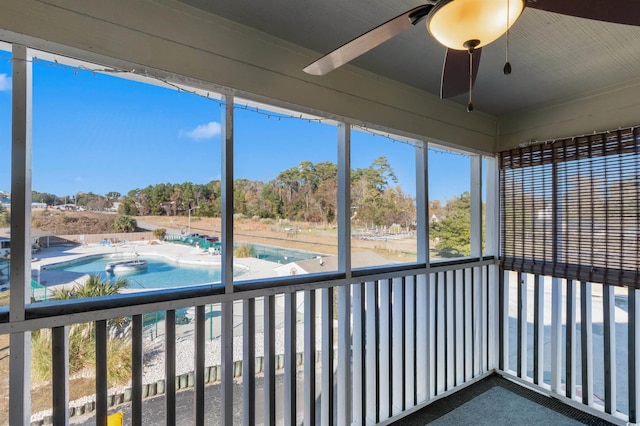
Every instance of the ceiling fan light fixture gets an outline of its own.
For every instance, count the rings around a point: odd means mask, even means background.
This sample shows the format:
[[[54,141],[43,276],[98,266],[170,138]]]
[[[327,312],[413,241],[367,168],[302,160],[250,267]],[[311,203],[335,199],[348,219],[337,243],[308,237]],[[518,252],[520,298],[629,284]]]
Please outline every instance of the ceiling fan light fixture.
[[[432,10],[427,20],[427,28],[434,38],[443,45],[449,48],[457,50],[468,50],[467,44],[471,40],[480,41],[474,48],[482,47],[494,41],[504,34],[515,22],[522,12],[525,6],[524,0],[441,0]]]

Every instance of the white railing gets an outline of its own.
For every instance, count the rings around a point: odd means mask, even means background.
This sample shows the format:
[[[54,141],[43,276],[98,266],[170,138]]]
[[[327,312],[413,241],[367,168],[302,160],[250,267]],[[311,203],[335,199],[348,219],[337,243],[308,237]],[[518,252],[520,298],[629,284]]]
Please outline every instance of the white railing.
[[[638,303],[640,299],[640,290],[510,271],[503,271],[499,294],[500,318],[500,348],[499,371],[506,376],[539,390],[577,408],[618,424],[637,423],[639,378],[638,369],[640,348]]]
[[[98,425],[106,424],[107,414],[114,410],[124,411],[126,423],[141,424],[157,415],[168,425],[183,421],[201,425],[215,420],[221,424],[274,424],[283,420],[285,424],[377,424],[398,419],[493,372],[497,363],[497,312],[489,308],[497,302],[497,266],[492,258],[439,264],[356,271],[350,280],[342,274],[277,282],[273,280],[236,285],[232,294],[224,294],[222,288],[198,288],[111,297],[107,299],[30,304],[25,321],[0,324],[1,333],[52,329],[53,411],[50,419],[56,424],[67,424],[70,415],[80,412],[69,399],[69,329],[73,324],[91,322],[96,328],[96,360],[95,420]],[[129,335],[132,354],[131,384],[121,397],[107,388],[108,364],[109,320],[122,316],[131,318]],[[149,344],[162,348],[164,363],[163,378],[152,383],[144,383]],[[193,385],[188,411],[179,401],[184,386]],[[161,322],[150,327],[144,325],[144,315],[156,311]],[[190,324],[176,321],[176,313],[188,308]],[[187,338],[192,349],[189,356],[178,353]],[[193,369],[186,374],[179,367],[185,362]],[[217,387],[206,385],[221,379]],[[233,382],[241,374],[242,382]]]

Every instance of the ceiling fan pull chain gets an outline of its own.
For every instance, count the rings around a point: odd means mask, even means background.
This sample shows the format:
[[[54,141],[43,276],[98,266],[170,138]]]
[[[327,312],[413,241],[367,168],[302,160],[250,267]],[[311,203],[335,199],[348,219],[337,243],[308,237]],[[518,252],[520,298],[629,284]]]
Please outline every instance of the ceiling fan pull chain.
[[[467,109],[468,112],[472,112],[474,108],[472,101],[473,79],[473,53],[474,49],[473,47],[469,47],[469,100],[468,104]]]
[[[511,65],[509,61],[509,42],[510,24],[509,26],[510,20],[510,1],[512,0],[507,0],[507,17],[506,24],[507,22],[506,35],[506,57],[505,64],[503,70],[503,74],[507,75],[511,74],[512,69]]]

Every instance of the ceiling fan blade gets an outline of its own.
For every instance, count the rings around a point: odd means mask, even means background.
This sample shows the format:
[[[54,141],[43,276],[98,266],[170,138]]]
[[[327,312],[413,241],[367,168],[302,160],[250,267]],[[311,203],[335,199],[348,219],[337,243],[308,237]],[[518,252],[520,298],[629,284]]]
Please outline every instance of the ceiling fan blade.
[[[628,25],[640,26],[640,2],[636,0],[560,0],[528,0],[525,6],[537,9],[572,16],[595,20]]]
[[[447,49],[443,69],[440,94],[442,99],[453,97],[465,93],[469,92],[469,86],[470,55],[468,51],[464,51],[451,49]],[[472,80],[474,85],[477,76],[481,53],[481,48],[478,48],[473,51],[473,65]]]
[[[374,48],[411,27],[428,15],[434,5],[426,4],[412,9],[394,18],[359,36],[336,49],[304,68],[303,71],[309,74],[318,75],[324,75]]]

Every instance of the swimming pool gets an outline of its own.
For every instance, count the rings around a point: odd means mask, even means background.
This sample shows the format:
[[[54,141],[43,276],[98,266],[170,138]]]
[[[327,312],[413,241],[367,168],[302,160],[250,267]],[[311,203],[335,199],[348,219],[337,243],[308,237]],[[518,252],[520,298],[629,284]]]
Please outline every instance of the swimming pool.
[[[146,271],[123,275],[113,275],[105,273],[106,263],[115,260],[110,256],[81,259],[75,262],[57,267],[48,268],[85,274],[99,275],[102,280],[114,282],[119,277],[125,277],[128,282],[127,288],[138,289],[157,289],[206,284],[220,284],[221,272],[219,265],[197,265],[179,264],[151,256],[140,256],[140,258],[148,261],[148,267]],[[234,276],[240,275],[247,270],[243,268],[234,268]]]

